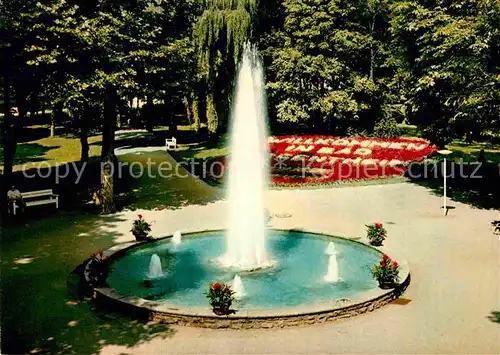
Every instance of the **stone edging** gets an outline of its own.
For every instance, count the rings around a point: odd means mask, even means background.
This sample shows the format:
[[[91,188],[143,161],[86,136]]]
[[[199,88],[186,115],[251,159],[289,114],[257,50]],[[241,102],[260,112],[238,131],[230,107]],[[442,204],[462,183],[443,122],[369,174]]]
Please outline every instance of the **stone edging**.
[[[168,324],[209,328],[253,329],[258,328],[279,328],[304,324],[320,323],[332,320],[347,318],[375,310],[398,298],[407,289],[411,278],[407,262],[402,257],[397,258],[385,249],[375,248],[359,241],[349,240],[354,243],[358,243],[390,255],[400,263],[401,269],[402,282],[394,289],[388,290],[375,289],[362,294],[364,297],[358,297],[354,300],[342,300],[316,306],[310,306],[303,309],[272,310],[258,311],[250,310],[227,316],[216,316],[207,309],[180,309],[163,303],[147,300],[133,296],[125,296],[118,293],[112,288],[93,288],[90,284],[87,271],[88,264],[86,265],[85,280],[94,291],[94,297],[97,301],[127,313],[132,313],[143,318]],[[117,257],[127,250],[141,243],[132,242],[109,249],[105,252],[112,258]],[[195,234],[205,232],[215,232],[212,230],[187,233],[183,235]],[[309,232],[300,230],[300,232],[330,236],[322,233]],[[163,238],[155,239],[155,241],[172,237],[168,236]]]

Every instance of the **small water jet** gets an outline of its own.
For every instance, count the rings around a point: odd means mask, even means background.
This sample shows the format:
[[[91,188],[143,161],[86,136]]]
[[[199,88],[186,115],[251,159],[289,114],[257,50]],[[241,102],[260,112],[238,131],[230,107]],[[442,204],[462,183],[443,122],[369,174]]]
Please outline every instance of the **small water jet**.
[[[336,245],[332,242],[329,242],[329,243],[325,251],[325,254],[330,255],[335,255],[337,252],[335,246]]]
[[[157,254],[153,254],[150,261],[149,268],[148,277],[151,278],[156,278],[160,277],[164,275],[162,269],[161,261],[159,256]]]
[[[234,292],[234,296],[236,299],[240,299],[245,296],[245,293],[243,283],[241,277],[238,275],[236,275],[233,280],[231,284],[232,288]]]
[[[337,257],[337,253],[336,253],[331,255],[330,254],[327,274],[325,275],[324,280],[327,282],[337,282],[341,281],[341,279],[339,275],[339,271]]]
[[[176,231],[173,235],[172,239],[172,243],[175,245],[177,245],[181,244],[182,236],[180,231]]]
[[[111,265],[112,271],[106,282],[120,295],[131,295],[168,305],[169,307],[187,310],[207,307],[206,287],[218,280],[228,282],[238,298],[242,297],[235,305],[241,316],[246,310],[285,309],[295,313],[297,307],[304,309],[317,304],[328,304],[329,308],[333,300],[345,298],[354,299],[366,291],[378,288],[369,270],[380,261],[381,253],[365,245],[345,239],[333,237],[326,239],[324,235],[294,231],[267,230],[267,241],[268,253],[279,263],[279,267],[250,272],[246,270],[226,269],[208,261],[218,258],[225,243],[225,230],[205,232],[194,233],[182,239],[182,249],[186,252],[178,252],[170,237],[153,243],[142,244],[114,259]],[[163,268],[163,277],[149,278],[147,274],[150,261],[154,253],[159,254]],[[334,242],[337,253],[328,265],[330,255],[324,254],[330,241]],[[311,273],[317,274],[315,270],[319,270],[318,277],[311,277]],[[295,251],[291,249],[300,246],[300,250]],[[166,258],[168,254],[168,269]]]

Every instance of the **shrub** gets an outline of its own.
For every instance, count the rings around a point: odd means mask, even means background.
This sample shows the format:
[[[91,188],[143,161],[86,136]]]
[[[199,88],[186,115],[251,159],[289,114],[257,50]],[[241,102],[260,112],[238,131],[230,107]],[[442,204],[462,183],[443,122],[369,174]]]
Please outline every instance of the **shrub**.
[[[381,284],[393,284],[399,281],[399,264],[395,261],[391,260],[391,259],[388,255],[384,254],[379,264],[376,264],[372,270],[372,274],[375,279]]]
[[[386,238],[387,236],[387,232],[382,223],[375,223],[372,225],[367,225],[367,237],[369,240],[371,245],[376,246],[381,246],[383,242]]]
[[[403,133],[402,129],[400,129],[395,119],[391,117],[386,117],[378,121],[374,129],[374,135],[378,137],[389,138],[395,138],[400,137]]]

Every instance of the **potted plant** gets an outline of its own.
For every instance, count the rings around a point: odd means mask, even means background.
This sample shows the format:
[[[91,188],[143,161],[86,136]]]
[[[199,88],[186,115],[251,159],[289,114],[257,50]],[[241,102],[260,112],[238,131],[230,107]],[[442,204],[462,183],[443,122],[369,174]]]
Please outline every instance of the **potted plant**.
[[[376,246],[382,246],[383,241],[385,240],[387,236],[387,232],[382,223],[377,222],[372,225],[366,225],[367,229],[367,238],[368,238],[371,245]]]
[[[133,226],[131,230],[137,241],[141,241],[149,239],[148,238],[148,234],[151,230],[151,226],[150,223],[146,222],[141,214],[138,214],[138,218],[133,222]]]
[[[209,303],[213,310],[216,315],[226,315],[231,313],[230,308],[234,299],[234,293],[228,284],[216,282],[209,287],[207,294],[207,298],[209,298]]]
[[[109,275],[109,261],[108,256],[104,256],[104,252],[102,249],[95,252],[91,255],[89,264],[88,265],[88,276],[91,284],[96,287],[101,287],[106,285],[106,280]]]
[[[373,277],[379,282],[379,287],[383,289],[388,289],[396,287],[397,283],[399,280],[399,264],[391,259],[388,255],[384,254],[380,262],[373,267],[372,272]]]

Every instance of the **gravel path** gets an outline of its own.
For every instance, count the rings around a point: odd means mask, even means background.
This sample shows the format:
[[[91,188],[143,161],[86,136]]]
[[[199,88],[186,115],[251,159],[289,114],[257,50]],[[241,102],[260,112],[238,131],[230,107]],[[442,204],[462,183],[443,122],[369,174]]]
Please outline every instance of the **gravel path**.
[[[365,224],[373,222],[383,222],[389,234],[386,246],[406,256],[412,273],[412,281],[402,300],[375,311],[355,318],[310,326],[268,330],[217,330],[177,327],[172,338],[152,340],[134,347],[107,346],[102,349],[102,354],[158,354],[162,353],[183,354],[307,354],[344,353],[355,354],[378,353],[407,353],[500,354],[500,325],[487,318],[495,311],[500,311],[499,284],[499,237],[492,234],[490,222],[498,217],[498,212],[474,209],[466,205],[450,201],[453,208],[446,217],[442,216],[442,198],[433,195],[425,188],[406,183],[389,185],[309,190],[277,190],[268,192],[268,208],[272,214],[287,218],[274,217],[272,223],[275,228],[295,228],[364,238]],[[226,202],[219,201],[203,206],[193,205],[176,210],[122,212],[119,221],[107,229],[117,234],[117,242],[130,241],[129,227],[137,212],[144,214],[147,219],[154,220],[153,235],[170,234],[177,230],[187,231],[225,227]]]

